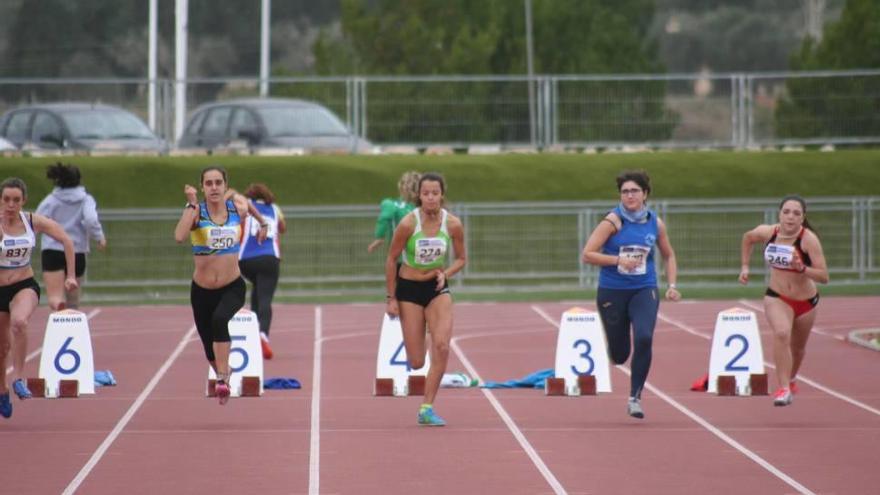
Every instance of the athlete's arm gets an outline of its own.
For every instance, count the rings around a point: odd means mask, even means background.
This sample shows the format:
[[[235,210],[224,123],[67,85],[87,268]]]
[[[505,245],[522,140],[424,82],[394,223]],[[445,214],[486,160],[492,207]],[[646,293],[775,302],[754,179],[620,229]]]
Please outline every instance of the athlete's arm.
[[[448,229],[451,237],[455,254],[455,258],[448,268],[444,269],[439,269],[437,275],[437,290],[440,290],[448,279],[461,270],[465,265],[467,260],[463,227],[460,219],[450,214],[447,220]]]
[[[181,216],[175,228],[174,236],[176,243],[182,243],[186,238],[190,231],[195,227],[199,214],[199,208],[197,191],[192,185],[185,185],[184,192],[187,199],[187,204],[182,211]]]
[[[666,298],[673,301],[678,301],[681,296],[675,285],[677,280],[677,263],[676,256],[668,236],[665,224],[662,220],[658,218],[658,236],[657,243],[659,250],[665,261],[666,277],[668,285],[665,295]]]
[[[822,248],[821,243],[816,235],[811,230],[806,230],[802,239],[801,244],[802,249],[811,259],[812,266],[805,266],[799,257],[795,257],[792,263],[792,269],[800,271],[805,275],[816,282],[823,283],[828,283],[829,279],[829,275],[826,262]]]
[[[752,248],[753,244],[766,242],[772,234],[773,226],[769,225],[759,225],[743,234],[741,245],[741,271],[738,279],[740,283],[744,285],[748,283],[749,275],[749,261],[751,257]]]
[[[399,309],[396,297],[397,261],[402,253],[408,239],[413,233],[415,229],[414,213],[409,213],[395,229],[386,259],[385,265],[386,287],[386,312],[393,317],[399,315]]]
[[[582,259],[584,263],[600,266],[613,266],[618,264],[619,260],[617,256],[604,254],[600,250],[607,240],[619,230],[619,220],[615,214],[609,213],[594,229],[586,242],[582,252]]]

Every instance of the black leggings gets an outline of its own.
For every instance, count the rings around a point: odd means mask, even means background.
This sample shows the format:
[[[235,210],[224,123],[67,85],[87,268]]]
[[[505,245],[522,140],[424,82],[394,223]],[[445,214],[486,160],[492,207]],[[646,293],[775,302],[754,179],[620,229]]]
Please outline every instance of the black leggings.
[[[252,283],[251,300],[251,310],[257,314],[261,332],[268,336],[272,318],[272,308],[271,304],[278,284],[280,269],[280,260],[273,255],[265,255],[239,261],[239,267],[244,277]]]
[[[650,368],[652,357],[652,342],[659,306],[658,292],[655,286],[639,289],[606,289],[599,287],[597,297],[597,305],[604,327],[609,346],[609,355],[615,364],[623,364],[629,356],[631,348],[630,325],[632,325],[633,343],[633,356],[631,364],[631,387],[630,396],[639,398]]]
[[[194,320],[204,348],[206,358],[211,362],[215,361],[213,346],[214,342],[231,342],[228,326],[229,321],[244,304],[246,289],[244,280],[240,277],[227,285],[217,289],[205,289],[192,282],[191,287],[191,303],[193,311]]]

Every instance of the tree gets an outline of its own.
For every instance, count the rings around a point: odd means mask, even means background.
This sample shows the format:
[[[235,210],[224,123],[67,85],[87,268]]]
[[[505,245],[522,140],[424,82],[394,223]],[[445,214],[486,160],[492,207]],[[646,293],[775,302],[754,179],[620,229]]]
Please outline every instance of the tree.
[[[791,78],[786,83],[787,94],[778,107],[776,113],[777,134],[782,137],[855,137],[880,135],[880,76],[854,76],[827,78]],[[823,39],[819,44],[807,38],[798,52],[792,56],[791,67],[800,70],[835,70],[880,68],[880,2],[876,0],[848,0],[839,20],[825,27]]]
[[[335,34],[327,29],[315,44],[316,69],[320,74],[415,75],[436,75],[453,74],[522,75],[526,74],[525,22],[522,2],[506,0],[381,0],[374,6],[358,0],[343,0],[340,28]],[[371,83],[368,111],[370,118],[370,137],[385,142],[529,141],[528,86],[523,82],[468,82],[440,84],[414,83]],[[546,74],[593,74],[655,72],[663,70],[655,57],[656,48],[646,40],[653,11],[652,0],[533,0],[535,72]],[[612,99],[599,104],[573,103],[561,110],[581,122],[565,139],[584,140],[666,139],[671,132],[670,120],[662,105],[663,82],[648,91],[662,96],[659,100],[618,102]],[[639,131],[639,138],[628,134],[633,128],[604,126],[605,117],[612,115],[620,121],[662,120],[668,124],[653,127],[651,132]],[[589,88],[571,88],[578,94],[595,91],[607,96],[611,83],[589,84]],[[567,92],[572,85],[564,85],[559,98],[566,99]]]

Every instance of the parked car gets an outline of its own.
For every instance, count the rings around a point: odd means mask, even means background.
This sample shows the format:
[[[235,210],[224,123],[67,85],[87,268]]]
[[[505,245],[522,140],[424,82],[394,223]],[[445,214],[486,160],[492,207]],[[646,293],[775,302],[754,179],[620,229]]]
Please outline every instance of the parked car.
[[[1,137],[0,138],[0,151],[4,151],[17,150],[18,148],[10,142],[5,139]]]
[[[129,111],[111,105],[69,102],[28,105],[16,108],[5,113],[0,119],[0,135],[20,149],[30,147],[47,150],[146,151],[165,152],[169,149],[167,142],[155,135],[143,121]]]
[[[238,142],[252,148],[295,148],[307,150],[334,150],[355,153],[362,153],[373,149],[370,142],[352,134],[345,124],[327,108],[317,103],[294,99],[266,98],[262,99],[236,99],[202,105],[193,112],[178,143],[178,148],[220,148],[233,146]]]

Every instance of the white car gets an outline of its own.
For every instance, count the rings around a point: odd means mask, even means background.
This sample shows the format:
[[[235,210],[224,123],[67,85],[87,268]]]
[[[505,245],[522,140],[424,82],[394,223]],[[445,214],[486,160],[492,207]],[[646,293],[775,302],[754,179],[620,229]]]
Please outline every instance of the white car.
[[[12,144],[12,143],[1,137],[0,138],[0,151],[4,151],[17,150],[17,147]]]

